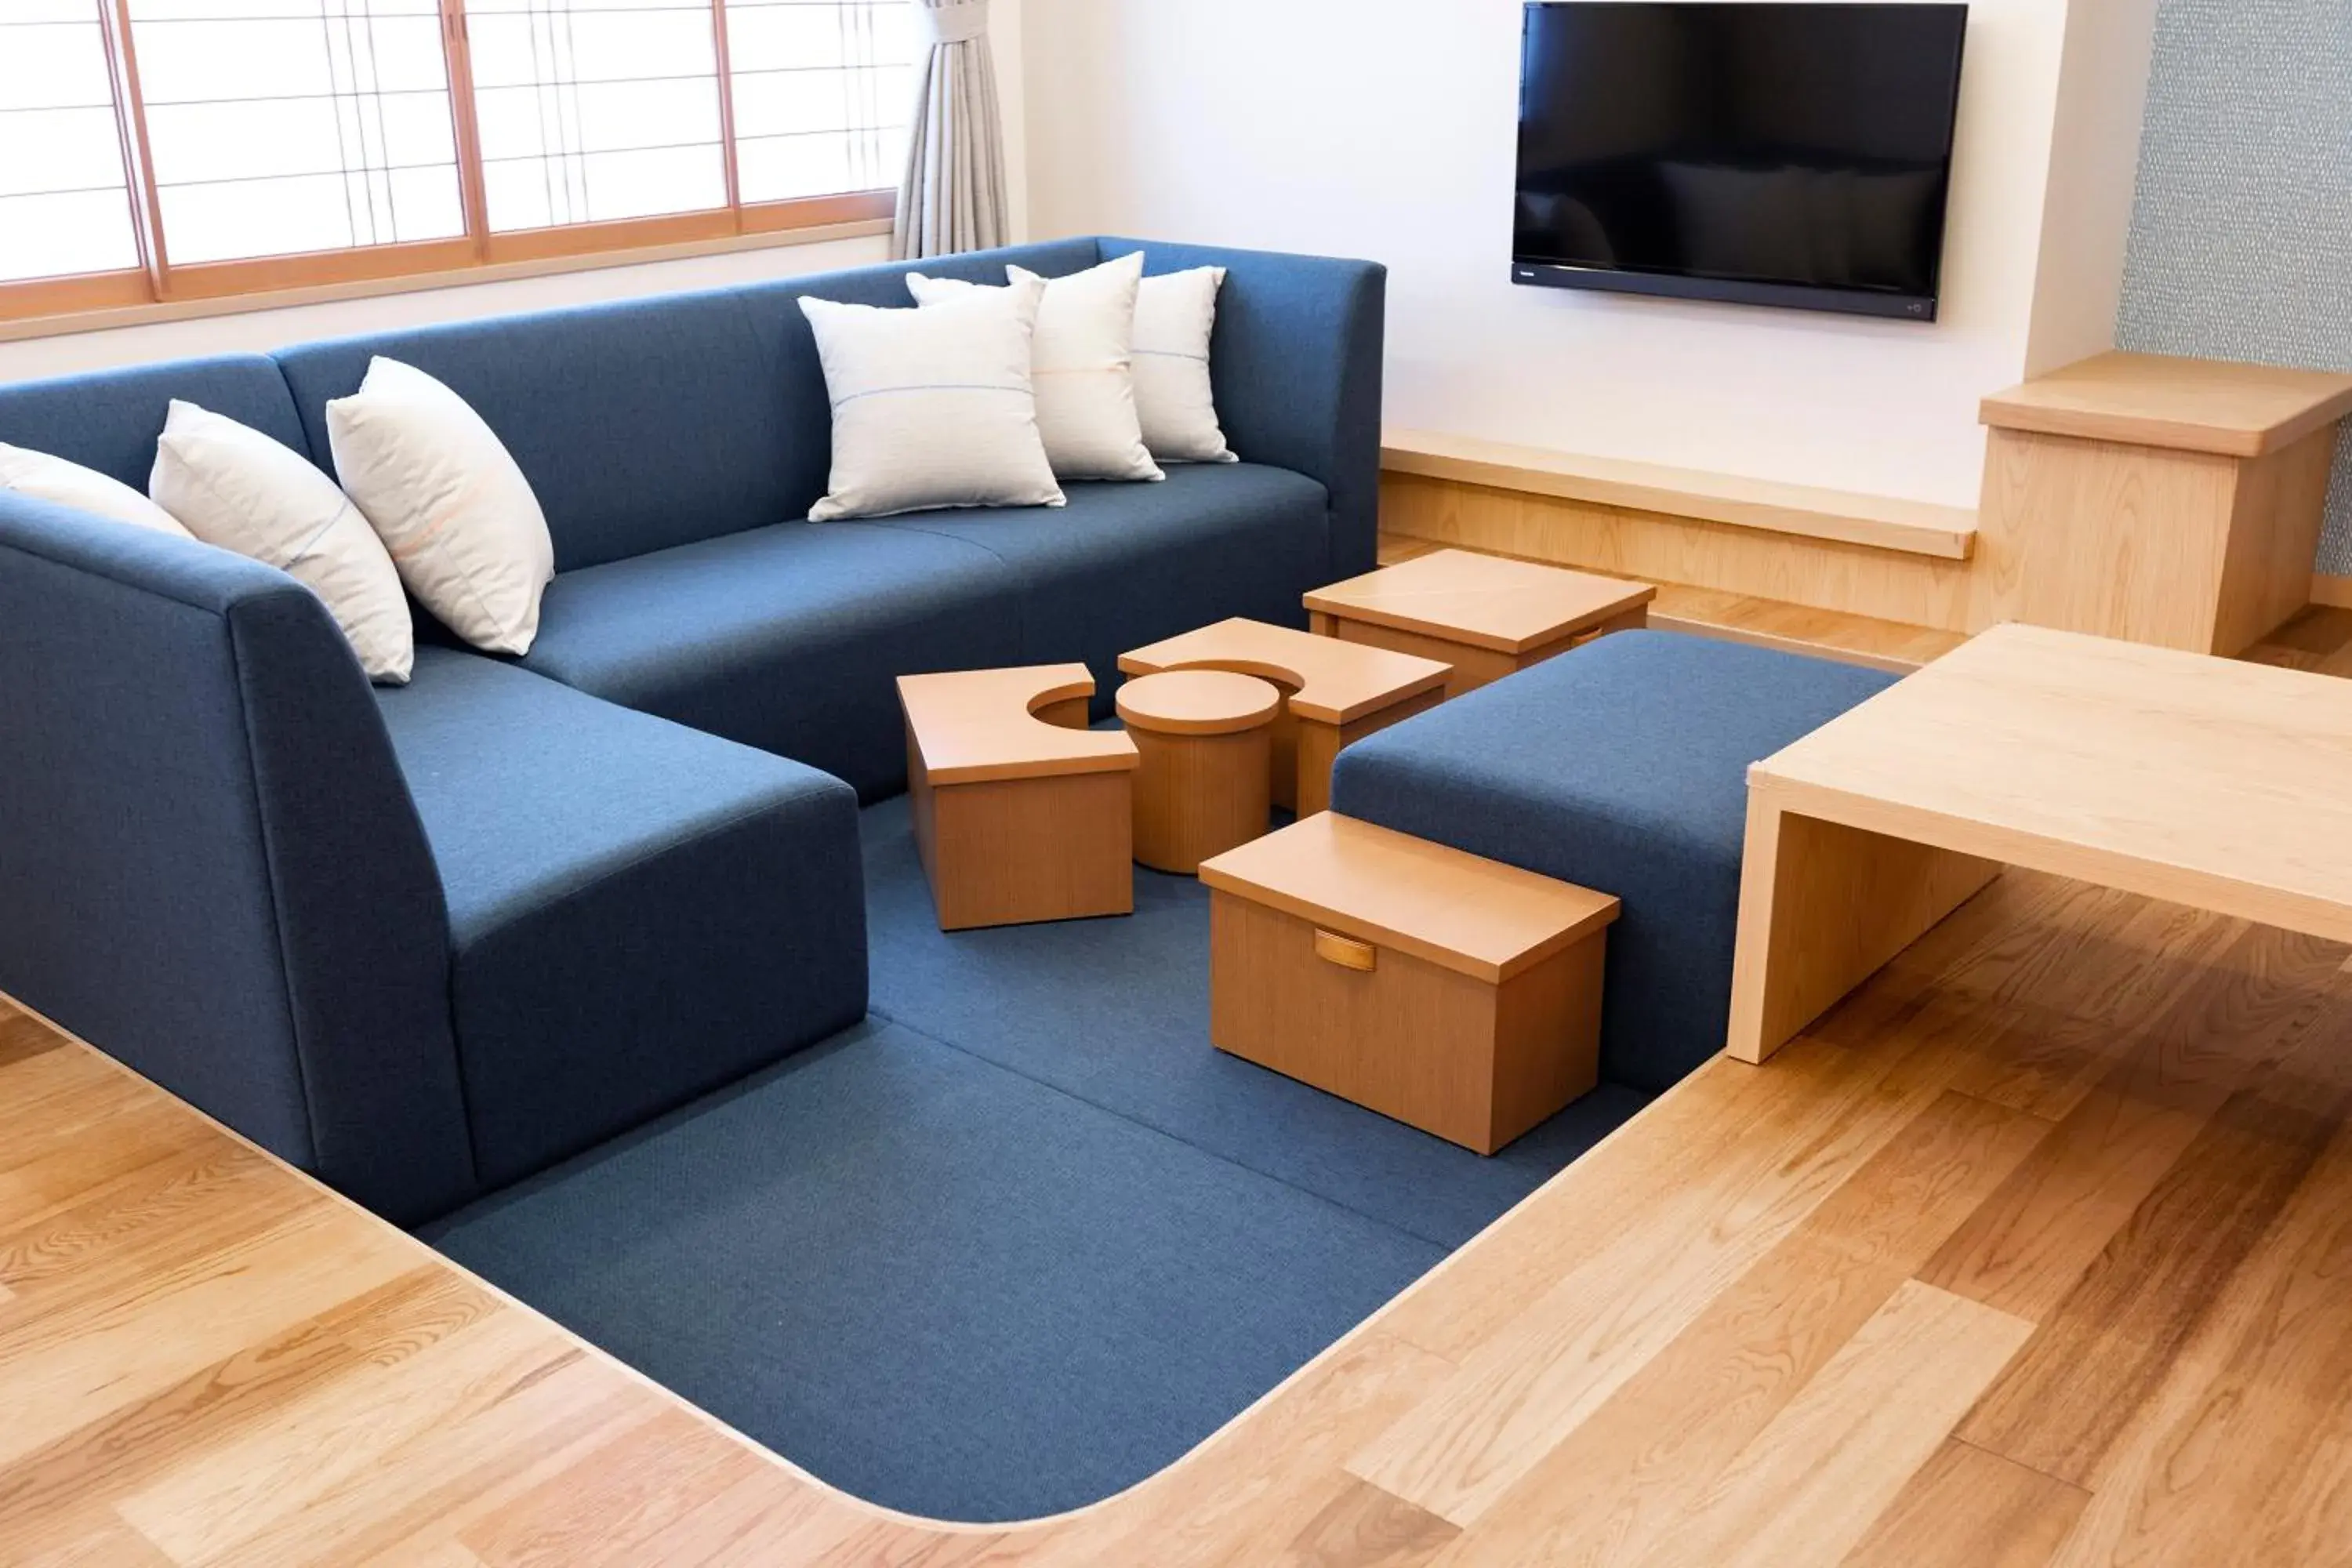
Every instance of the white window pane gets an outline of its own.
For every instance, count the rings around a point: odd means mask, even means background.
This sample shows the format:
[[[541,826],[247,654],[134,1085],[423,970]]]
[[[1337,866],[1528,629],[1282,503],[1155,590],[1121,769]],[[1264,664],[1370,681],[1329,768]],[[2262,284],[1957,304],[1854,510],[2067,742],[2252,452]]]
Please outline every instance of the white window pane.
[[[739,71],[839,67],[862,62],[854,46],[854,29],[845,26],[842,14],[851,8],[828,4],[765,6],[730,6],[728,22],[730,64]]]
[[[697,12],[708,16],[711,0],[467,0],[467,14],[473,18],[493,14],[566,12],[583,15],[603,11],[641,12],[664,9]]]
[[[214,21],[226,17],[276,18],[307,18],[315,25],[321,16],[352,16],[375,17],[438,16],[438,0],[130,0],[130,12],[134,21],[175,20]]]
[[[850,132],[833,132],[782,137],[744,138],[739,142],[739,175],[743,199],[748,202],[777,201],[874,188],[885,183],[863,172],[872,160],[860,155],[859,137]]]
[[[167,254],[175,265],[446,237],[462,233],[462,222],[449,216],[457,188],[455,145],[437,5],[409,0],[136,0],[133,14]]]
[[[740,137],[751,137],[845,130],[853,123],[849,79],[854,73],[837,69],[801,71],[735,72],[735,121]]]
[[[905,0],[730,0],[728,18],[741,189],[746,201],[771,201],[887,187],[898,184],[911,101],[913,38]]]
[[[561,155],[499,162],[485,160],[485,180],[491,227],[502,231],[716,209],[725,205],[724,171],[716,143],[696,147]]]
[[[715,144],[704,147],[587,154],[578,159],[588,199],[587,220],[599,221],[722,207],[725,204],[724,173],[719,150]]]
[[[171,259],[179,264],[348,247],[356,243],[353,216],[341,174],[163,187],[159,193]]]
[[[459,237],[466,232],[458,177],[454,166],[395,169],[383,178],[389,188],[391,208],[400,239],[406,241]]]
[[[142,95],[150,106],[185,101],[214,101],[325,91],[331,87],[326,36],[315,16],[308,20],[133,23]]]
[[[0,279],[20,279],[130,268],[140,265],[125,193],[119,189],[34,196],[0,196]]]
[[[352,6],[352,14],[324,20],[315,9],[308,19],[253,19],[133,23],[142,91],[149,104],[302,96],[341,91],[446,90],[446,75],[438,20],[419,16],[372,16],[360,9],[368,0],[338,0]]]
[[[274,175],[336,173],[343,166],[338,153],[339,118],[333,99],[320,97],[310,99],[150,107],[148,121],[157,180],[166,185]]]
[[[528,0],[528,5],[477,0],[468,14],[490,226],[503,231],[720,208],[726,201],[713,16],[709,1]]]
[[[477,94],[477,121],[485,158],[502,159],[569,152],[624,151],[669,143],[717,143],[720,133],[715,79],[584,84],[574,88],[510,88],[485,89]]]
[[[100,0],[0,0],[0,26],[61,22],[93,22]],[[0,36],[0,49],[5,47],[5,36]]]
[[[564,178],[553,161],[534,158],[510,161],[484,161],[484,186],[489,221],[494,230],[509,231],[546,227],[572,219],[569,195],[557,188]]]
[[[101,31],[94,19],[83,24],[0,26],[0,108],[23,109],[51,107],[110,107],[112,100]],[[10,0],[0,0],[1,15]]]
[[[112,110],[107,108],[19,110],[0,108],[0,195],[100,189],[120,192],[124,185],[120,134]]]
[[[0,0],[0,279],[12,280],[130,268],[140,264],[101,32],[93,0]]]
[[[709,9],[698,7],[691,11],[637,11],[612,14],[542,10],[535,15],[497,16],[468,13],[475,81],[480,88],[562,82],[608,81],[715,74],[715,40]]]
[[[719,142],[719,121],[716,79],[583,85],[574,95],[577,151],[619,151],[673,144]]]

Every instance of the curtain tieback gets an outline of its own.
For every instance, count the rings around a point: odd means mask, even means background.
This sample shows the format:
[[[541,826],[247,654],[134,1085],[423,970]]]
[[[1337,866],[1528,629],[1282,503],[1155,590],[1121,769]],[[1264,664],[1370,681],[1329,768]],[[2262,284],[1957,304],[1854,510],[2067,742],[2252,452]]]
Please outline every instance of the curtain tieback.
[[[928,23],[929,31],[929,44],[933,47],[968,42],[986,36],[988,18],[988,0],[920,0],[917,7]]]

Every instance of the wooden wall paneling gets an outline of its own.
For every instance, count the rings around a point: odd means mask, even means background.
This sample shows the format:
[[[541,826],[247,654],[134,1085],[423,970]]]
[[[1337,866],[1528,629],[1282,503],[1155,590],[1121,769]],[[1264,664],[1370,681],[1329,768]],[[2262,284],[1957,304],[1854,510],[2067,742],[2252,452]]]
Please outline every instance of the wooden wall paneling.
[[[1973,511],[1952,506],[1506,443],[1454,434],[1391,428],[1383,432],[1382,467],[1389,471],[1624,510],[1730,524],[1746,529],[1963,561],[1971,553],[1976,522]]]
[[[1970,563],[1444,480],[1389,471],[1381,479],[1381,526],[1393,533],[1442,543],[1491,551],[1649,582],[1686,584],[1932,627],[1960,631],[1968,626]]]

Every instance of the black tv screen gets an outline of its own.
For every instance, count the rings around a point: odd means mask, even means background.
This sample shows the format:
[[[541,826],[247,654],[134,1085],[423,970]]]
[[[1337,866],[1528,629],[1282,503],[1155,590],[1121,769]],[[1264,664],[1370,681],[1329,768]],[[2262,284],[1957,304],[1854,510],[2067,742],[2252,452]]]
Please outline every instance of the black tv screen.
[[[1955,4],[1703,4],[1570,0],[1527,5],[1525,11],[1513,277],[1519,283],[1679,296],[1934,321],[1967,6]]]

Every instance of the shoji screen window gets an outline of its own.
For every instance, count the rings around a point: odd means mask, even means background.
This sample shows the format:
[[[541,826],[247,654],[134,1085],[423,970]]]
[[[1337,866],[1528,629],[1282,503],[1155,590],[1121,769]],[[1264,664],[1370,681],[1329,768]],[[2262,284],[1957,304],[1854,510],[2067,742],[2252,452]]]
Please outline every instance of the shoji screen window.
[[[912,87],[913,28],[908,0],[724,0],[741,195],[746,203],[770,202],[895,186],[900,176]]]
[[[142,100],[164,255],[173,266],[459,238],[466,231],[439,0],[128,0],[131,64]]]
[[[467,9],[488,223],[498,232],[724,209],[729,205],[718,67],[719,21],[711,0],[467,0]]]
[[[121,124],[116,113],[107,43],[98,0],[0,0],[0,280],[20,280],[133,269],[141,266]]]

